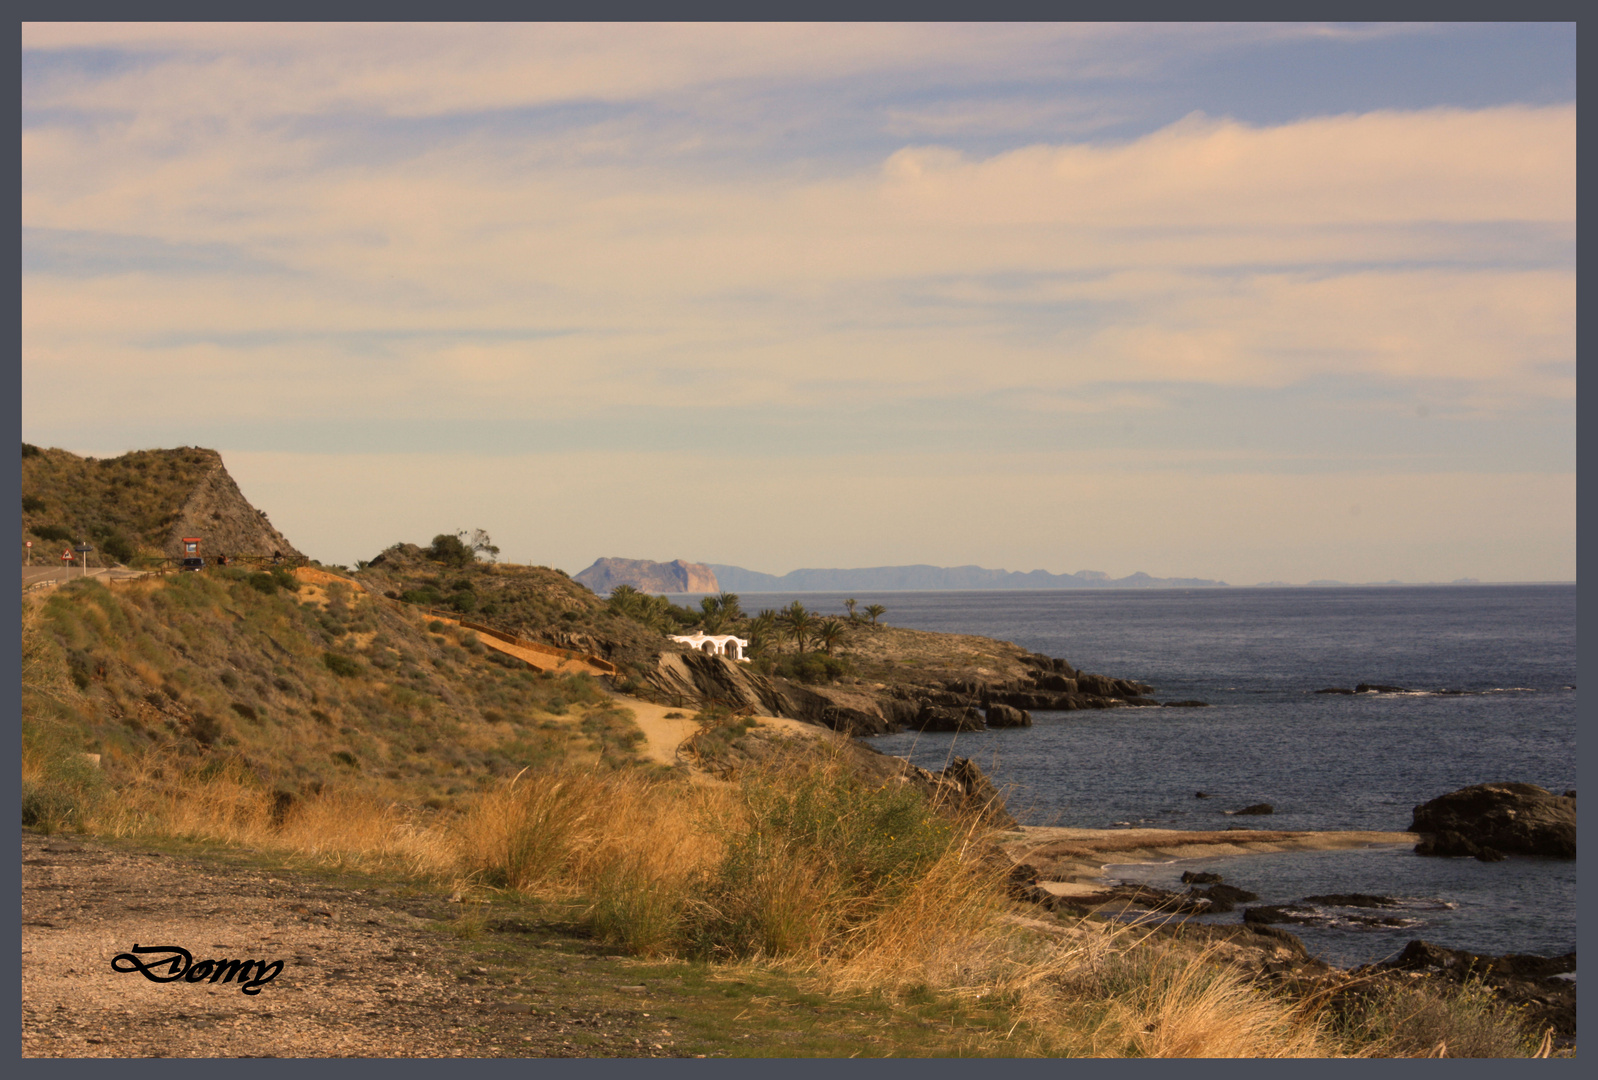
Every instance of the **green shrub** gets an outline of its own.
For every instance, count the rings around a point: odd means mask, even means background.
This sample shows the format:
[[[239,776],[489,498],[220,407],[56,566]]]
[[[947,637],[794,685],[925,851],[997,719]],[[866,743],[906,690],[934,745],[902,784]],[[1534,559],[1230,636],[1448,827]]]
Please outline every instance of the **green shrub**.
[[[273,574],[265,572],[258,572],[250,575],[248,581],[251,587],[265,594],[275,594],[279,587],[279,583]]]
[[[74,539],[74,534],[64,526],[56,525],[45,525],[43,526],[35,526],[32,531],[34,535],[45,541],[57,541],[71,544]]]
[[[946,817],[933,812],[922,793],[904,785],[873,785],[837,764],[806,762],[794,767],[746,775],[740,792],[748,814],[748,827],[731,839],[710,886],[705,909],[713,914],[693,928],[693,950],[705,956],[779,955],[828,948],[896,900],[957,841],[960,834]]]
[[[58,729],[25,722],[23,733],[24,752],[40,766],[23,777],[21,788],[21,824],[47,834],[69,829],[83,829],[88,818],[106,795],[106,784],[103,772]]]
[[[360,665],[353,659],[343,655],[331,652],[324,652],[323,657],[324,664],[333,674],[343,677],[353,677],[360,674]]]
[[[621,945],[634,955],[653,956],[673,951],[683,938],[687,892],[684,888],[662,881],[658,874],[653,874],[636,859],[614,863],[602,873],[593,890],[595,898],[585,915],[585,920],[596,938],[603,942]]]
[[[803,654],[783,656],[772,665],[771,673],[807,684],[829,683],[852,672],[852,667],[847,660],[830,656],[820,652],[812,652]]]
[[[46,505],[45,500],[35,495],[24,495],[22,498],[22,508],[25,513],[36,513],[43,510]]]
[[[130,563],[135,557],[136,551],[131,541],[121,533],[111,532],[102,538],[100,544],[102,550],[117,562],[125,565]]]

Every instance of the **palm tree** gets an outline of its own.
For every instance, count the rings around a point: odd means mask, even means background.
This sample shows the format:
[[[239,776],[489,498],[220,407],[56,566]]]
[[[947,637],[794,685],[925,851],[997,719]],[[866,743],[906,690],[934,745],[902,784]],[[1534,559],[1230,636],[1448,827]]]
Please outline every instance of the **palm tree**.
[[[627,616],[635,616],[640,608],[643,596],[637,589],[630,585],[617,585],[611,592],[607,604],[608,610],[617,614]]]
[[[881,615],[885,614],[887,609],[883,606],[879,604],[873,604],[865,608],[865,613],[870,619],[871,625],[876,626]]]
[[[787,608],[783,609],[778,619],[787,636],[792,637],[796,643],[797,651],[802,654],[805,650],[805,645],[815,624],[814,616],[805,609],[801,602],[795,601]]]
[[[718,600],[719,608],[728,621],[737,621],[745,617],[740,605],[740,599],[737,594],[724,591],[720,593]]]
[[[846,641],[848,632],[845,624],[835,619],[829,619],[823,621],[816,627],[815,632],[816,639],[823,646],[828,656],[832,655],[834,646]]]
[[[701,599],[701,609],[703,613],[699,621],[700,626],[707,634],[715,634],[719,632],[727,618],[726,611],[718,599],[714,597],[706,596]]]
[[[751,621],[747,631],[750,642],[749,653],[754,656],[762,655],[777,635],[778,623],[778,613],[769,609],[764,609]]]
[[[851,623],[858,621],[859,617],[856,612],[856,606],[858,602],[855,598],[851,598],[844,600],[844,605],[847,611],[848,619]]]

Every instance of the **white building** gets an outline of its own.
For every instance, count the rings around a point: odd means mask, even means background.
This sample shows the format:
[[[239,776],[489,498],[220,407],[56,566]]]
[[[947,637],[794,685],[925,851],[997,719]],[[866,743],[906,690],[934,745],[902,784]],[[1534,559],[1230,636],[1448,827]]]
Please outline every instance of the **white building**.
[[[750,641],[731,635],[707,635],[697,630],[692,636],[670,635],[670,639],[685,644],[698,651],[731,658],[739,662],[749,662],[743,655],[743,649],[749,646]]]

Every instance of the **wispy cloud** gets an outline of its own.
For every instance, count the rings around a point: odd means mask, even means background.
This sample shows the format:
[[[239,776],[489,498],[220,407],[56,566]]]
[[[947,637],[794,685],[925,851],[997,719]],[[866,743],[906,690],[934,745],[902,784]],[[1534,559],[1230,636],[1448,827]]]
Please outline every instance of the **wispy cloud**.
[[[665,443],[711,414],[757,442],[761,419],[792,433],[793,454],[813,458],[834,438],[868,451],[852,432],[884,417],[874,452],[1008,426],[1061,454],[1082,449],[1047,424],[1137,461],[1111,417],[1179,416],[1182,393],[1209,423],[1171,423],[1182,439],[1150,450],[1267,473],[1330,451],[1295,447],[1293,431],[1256,427],[1246,448],[1226,442],[1243,408],[1285,407],[1310,389],[1377,414],[1413,418],[1418,403],[1505,446],[1534,445],[1553,466],[1574,468],[1561,443],[1526,436],[1575,399],[1575,111],[1572,102],[1320,108],[1271,122],[1174,109],[1171,72],[1198,62],[1237,66],[1270,49],[1443,49],[1454,29],[1422,26],[519,25],[29,24],[23,28],[24,422],[53,430],[95,411],[129,410],[166,431],[220,416],[264,433],[275,417],[387,434],[424,419],[487,433],[575,424]],[[1402,436],[1374,438],[1394,474],[1434,469],[1436,454]],[[155,377],[176,367],[204,373],[177,399]]]

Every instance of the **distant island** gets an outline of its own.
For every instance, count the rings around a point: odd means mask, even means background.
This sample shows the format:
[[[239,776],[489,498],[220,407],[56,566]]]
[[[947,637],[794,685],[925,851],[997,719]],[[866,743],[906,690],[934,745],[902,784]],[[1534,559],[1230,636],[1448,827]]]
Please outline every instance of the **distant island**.
[[[624,584],[645,592],[674,593],[757,592],[917,591],[1120,588],[1228,587],[1225,581],[1195,578],[1159,578],[1140,572],[1119,579],[1098,571],[1082,571],[1064,576],[1040,570],[1019,572],[970,566],[947,568],[928,565],[915,565],[846,569],[800,569],[778,576],[729,565],[693,563],[680,559],[665,563],[605,556],[573,577],[599,594]]]
[[[948,568],[921,564],[851,569],[800,569],[778,576],[726,565],[707,564],[724,590],[756,592],[920,591],[1122,588],[1228,587],[1225,581],[1196,578],[1159,578],[1140,571],[1122,578],[1111,578],[1107,573],[1086,570],[1067,575],[1038,570],[1025,572],[990,569],[972,565]]]
[[[607,557],[596,560],[594,564],[574,576],[575,580],[598,594],[609,593],[619,586],[626,585],[646,593],[719,593],[722,589],[715,572],[706,565],[678,559],[665,563]]]

